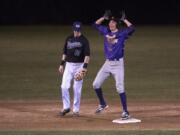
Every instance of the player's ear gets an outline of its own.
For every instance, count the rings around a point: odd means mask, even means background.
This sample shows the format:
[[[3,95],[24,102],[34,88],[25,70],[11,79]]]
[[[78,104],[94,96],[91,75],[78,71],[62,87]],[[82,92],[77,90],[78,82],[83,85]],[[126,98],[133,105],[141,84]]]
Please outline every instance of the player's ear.
[[[117,23],[116,25],[117,29],[120,29],[120,23]]]

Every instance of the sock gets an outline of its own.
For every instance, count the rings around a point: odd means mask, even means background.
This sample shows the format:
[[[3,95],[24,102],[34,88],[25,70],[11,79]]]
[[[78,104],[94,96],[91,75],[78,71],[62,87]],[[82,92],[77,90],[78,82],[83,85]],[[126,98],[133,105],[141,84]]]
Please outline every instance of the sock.
[[[106,103],[104,99],[102,89],[100,87],[99,89],[95,89],[96,95],[97,95],[99,99],[100,105],[106,105]]]
[[[124,93],[120,93],[119,95],[121,100],[122,108],[123,106],[123,111],[128,112],[127,107],[126,95],[125,92]]]

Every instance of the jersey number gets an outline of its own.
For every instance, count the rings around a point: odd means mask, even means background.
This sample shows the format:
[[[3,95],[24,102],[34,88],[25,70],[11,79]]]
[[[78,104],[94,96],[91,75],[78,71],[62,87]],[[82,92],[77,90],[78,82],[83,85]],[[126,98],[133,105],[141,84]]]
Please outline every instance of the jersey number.
[[[74,52],[74,56],[80,56],[81,52],[81,50],[76,49]]]

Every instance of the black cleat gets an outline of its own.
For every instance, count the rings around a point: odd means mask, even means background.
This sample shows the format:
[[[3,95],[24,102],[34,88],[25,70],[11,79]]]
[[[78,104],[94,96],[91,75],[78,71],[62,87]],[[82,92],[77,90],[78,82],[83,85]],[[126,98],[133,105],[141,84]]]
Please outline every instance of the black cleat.
[[[64,110],[60,112],[60,116],[64,116],[68,113],[70,112],[70,108],[66,109],[64,109]]]

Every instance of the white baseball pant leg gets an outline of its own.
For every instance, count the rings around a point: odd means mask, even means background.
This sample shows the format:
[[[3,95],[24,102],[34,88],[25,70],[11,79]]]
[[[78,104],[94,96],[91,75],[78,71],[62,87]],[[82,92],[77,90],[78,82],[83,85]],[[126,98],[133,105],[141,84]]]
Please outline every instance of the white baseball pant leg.
[[[70,98],[69,89],[71,85],[71,81],[73,77],[73,74],[71,72],[71,68],[70,64],[66,63],[66,65],[63,75],[61,87],[62,93],[63,108],[63,109],[67,109],[70,108]]]
[[[79,112],[80,108],[81,93],[82,89],[83,80],[79,81],[74,80],[73,88],[74,94],[73,110],[73,112]]]

